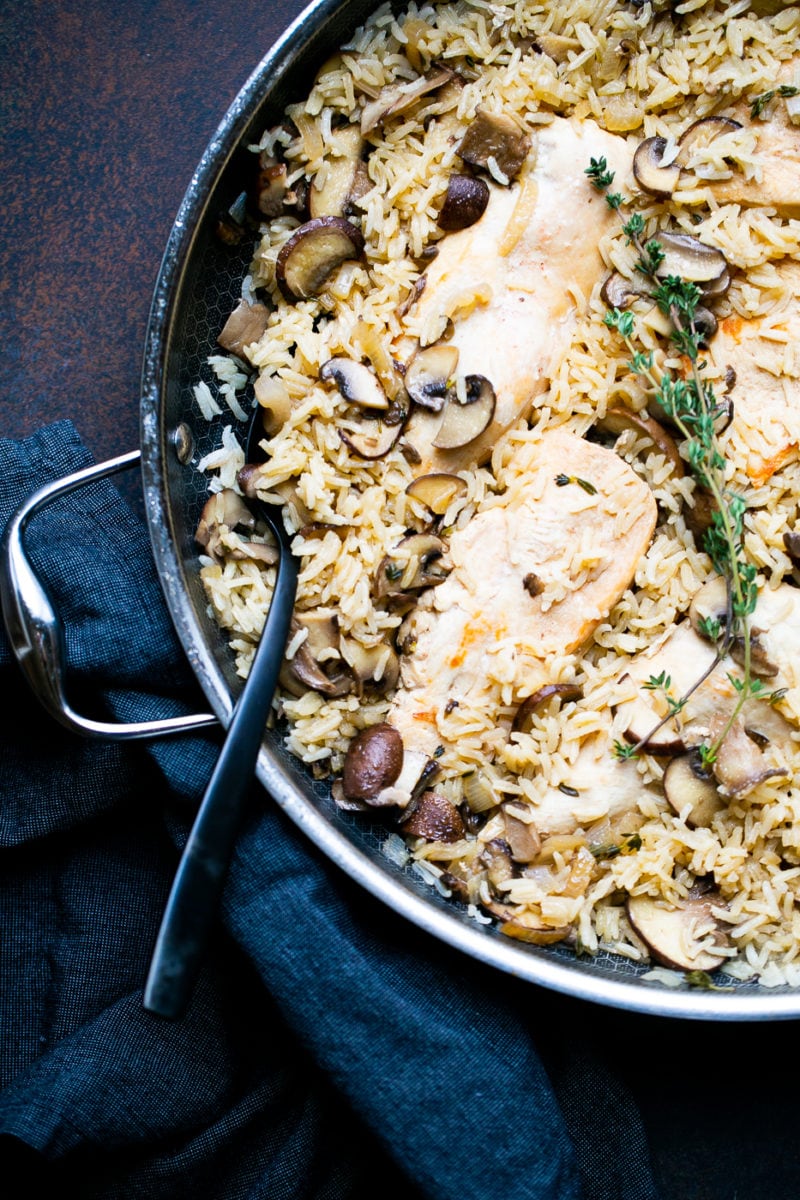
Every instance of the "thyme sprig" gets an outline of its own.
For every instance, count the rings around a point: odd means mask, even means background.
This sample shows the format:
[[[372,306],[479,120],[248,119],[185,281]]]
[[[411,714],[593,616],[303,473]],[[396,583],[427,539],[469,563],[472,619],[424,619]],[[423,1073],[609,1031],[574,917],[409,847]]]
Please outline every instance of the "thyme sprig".
[[[618,758],[628,759],[637,756],[656,732],[682,709],[689,698],[726,655],[737,638],[743,648],[743,677],[736,685],[737,701],[728,719],[714,741],[699,748],[704,766],[713,764],[720,747],[748,699],[762,693],[761,681],[752,677],[749,617],[757,604],[756,569],[745,557],[743,546],[746,499],[726,485],[726,461],[720,448],[716,431],[717,420],[725,415],[726,407],[717,400],[712,384],[703,375],[705,363],[701,356],[702,335],[696,323],[701,293],[695,284],[675,276],[659,274],[664,262],[664,250],[656,239],[645,240],[645,223],[641,214],[634,212],[621,225],[627,240],[637,251],[636,269],[651,281],[653,297],[660,311],[670,318],[672,344],[689,363],[688,378],[658,372],[653,355],[637,349],[634,343],[635,321],[632,312],[613,308],[606,314],[605,324],[619,333],[630,353],[629,367],[650,385],[655,399],[684,438],[684,455],[698,485],[710,493],[714,509],[710,526],[702,540],[716,573],[725,580],[728,600],[726,624],[708,620],[704,630],[716,643],[716,655],[706,672],[677,700],[667,695],[667,714],[643,739],[632,745],[616,742],[613,749]],[[604,158],[592,159],[585,173],[613,211],[618,211],[628,202],[618,194],[609,191],[615,179]],[[651,690],[668,690],[666,679],[655,679]]]
[[[800,88],[792,85],[781,85],[777,88],[768,90],[755,97],[750,104],[750,117],[754,120],[760,118],[768,106],[776,96],[790,98],[800,94]]]

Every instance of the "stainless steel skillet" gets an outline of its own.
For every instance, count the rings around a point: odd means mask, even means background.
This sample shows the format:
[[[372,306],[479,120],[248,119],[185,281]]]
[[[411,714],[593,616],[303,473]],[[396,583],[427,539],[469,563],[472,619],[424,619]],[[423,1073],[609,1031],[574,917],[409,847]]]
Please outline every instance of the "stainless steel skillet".
[[[199,459],[218,444],[222,419],[207,426],[193,404],[192,385],[204,375],[206,356],[214,352],[216,335],[238,297],[252,247],[236,249],[221,245],[214,233],[218,213],[228,208],[242,189],[250,158],[245,147],[280,117],[285,105],[303,94],[317,67],[374,8],[373,0],[318,0],[292,25],[251,76],[226,115],[193,176],[170,237],[156,287],[146,341],[141,404],[141,466],[146,510],[155,559],[178,635],[216,716],[227,725],[240,686],[225,641],[207,614],[193,537],[207,482],[196,469]],[[385,832],[335,808],[324,785],[311,779],[285,751],[278,736],[266,736],[257,771],[262,784],[298,826],[344,871],[385,903],[428,932],[477,959],[518,977],[588,1000],[638,1011],[704,1019],[769,1019],[800,1016],[800,991],[739,986],[726,993],[671,989],[642,979],[644,970],[613,956],[576,960],[568,950],[528,946],[505,939],[491,927],[479,925],[412,874],[395,867],[381,852]]]

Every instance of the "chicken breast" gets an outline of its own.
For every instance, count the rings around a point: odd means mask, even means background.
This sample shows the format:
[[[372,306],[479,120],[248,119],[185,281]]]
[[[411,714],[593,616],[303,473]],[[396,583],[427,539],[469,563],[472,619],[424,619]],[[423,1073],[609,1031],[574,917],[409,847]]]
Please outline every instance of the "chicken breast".
[[[800,310],[795,306],[763,317],[746,320],[734,315],[722,321],[718,332],[711,342],[709,354],[716,367],[722,370],[731,366],[736,373],[731,395],[734,403],[734,420],[721,441],[727,457],[742,463],[749,478],[757,485],[765,483],[780,467],[796,458],[800,444]],[[787,261],[778,266],[777,271],[788,295],[800,298],[800,263]]]
[[[533,400],[547,388],[552,365],[566,348],[589,293],[603,270],[597,243],[617,219],[583,173],[591,158],[605,156],[622,186],[630,172],[631,154],[624,139],[604,131],[595,122],[558,119],[537,133],[533,151],[535,163],[519,184],[507,188],[491,185],[489,205],[479,222],[440,241],[438,255],[426,272],[424,290],[405,318],[405,331],[424,346],[440,340],[449,320],[454,324],[449,342],[459,350],[458,375],[477,374],[488,378],[497,394],[493,421],[479,437],[460,449],[440,451],[431,446],[442,416],[418,409],[412,414],[404,436],[421,457],[417,473],[454,470],[487,460],[499,435],[530,410]]]
[[[783,98],[777,96],[769,105],[763,118],[751,119],[749,103],[737,106],[733,115],[745,126],[757,131],[756,155],[759,168],[759,178],[747,179],[739,170],[729,179],[710,184],[709,188],[718,203],[737,203],[745,207],[762,206],[774,207],[781,216],[792,217],[800,216],[800,129],[792,124]],[[792,85],[800,68],[800,59],[794,59],[784,64],[773,87],[782,84]]]
[[[547,657],[568,653],[584,645],[630,583],[638,562],[648,547],[656,521],[656,504],[648,487],[617,454],[560,429],[545,433],[537,444],[520,446],[519,477],[494,506],[477,515],[449,541],[453,568],[444,583],[426,593],[406,625],[404,643],[409,648],[401,664],[401,684],[387,719],[400,731],[406,749],[430,754],[448,738],[448,714],[458,705],[458,725],[469,724],[470,712],[481,714],[491,696],[496,707],[497,688],[509,684],[520,700],[549,679]]]

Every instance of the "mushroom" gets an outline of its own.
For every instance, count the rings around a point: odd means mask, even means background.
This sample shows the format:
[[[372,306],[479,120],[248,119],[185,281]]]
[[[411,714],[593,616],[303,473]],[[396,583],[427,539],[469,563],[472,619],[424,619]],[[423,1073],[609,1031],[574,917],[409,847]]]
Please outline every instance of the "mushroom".
[[[496,400],[494,389],[491,384],[485,377],[478,375],[469,375],[465,377],[466,399],[462,402],[457,395],[451,398],[445,408],[441,423],[431,443],[435,448],[445,450],[460,448],[475,440],[488,426],[493,418]]]
[[[419,476],[407,486],[405,493],[426,505],[436,516],[444,516],[454,499],[465,497],[468,490],[466,481],[459,476],[441,472],[437,472]]]
[[[437,67],[412,81],[388,85],[381,89],[376,98],[365,105],[361,117],[360,128],[362,135],[366,135],[379,126],[390,117],[395,116],[409,109],[420,97],[438,89],[453,76],[453,71],[444,67]]]
[[[551,58],[559,64],[567,61],[570,52],[579,52],[582,48],[581,43],[578,39],[549,32],[537,34],[533,47]]]
[[[437,585],[443,582],[450,570],[442,564],[441,559],[447,547],[444,541],[432,534],[414,533],[403,538],[391,552],[380,561],[376,581],[376,593],[378,597],[394,597],[409,592]]]
[[[552,697],[558,697],[561,703],[581,700],[583,694],[582,689],[575,683],[553,683],[544,685],[522,701],[513,719],[510,733],[529,732],[531,723],[531,717],[543,707]]]
[[[308,208],[310,217],[334,216],[345,217],[352,211],[353,207],[372,187],[366,164],[361,157],[364,147],[364,140],[358,127],[350,125],[336,131],[333,136],[334,148],[339,151],[339,156],[327,158],[323,170],[313,179],[308,195]]]
[[[634,699],[626,703],[627,725],[623,732],[624,739],[631,745],[640,746],[644,752],[659,757],[671,757],[685,753],[687,747],[684,739],[676,728],[673,720],[661,724],[662,716],[639,691]],[[620,683],[629,678],[626,672],[620,678]]]
[[[269,316],[269,309],[261,302],[249,303],[245,300],[241,300],[228,318],[218,336],[217,341],[222,348],[250,362],[245,352],[247,347],[259,341],[266,330]]]
[[[504,839],[497,837],[486,843],[480,855],[480,865],[485,871],[487,880],[491,888],[495,891],[504,883],[513,877],[514,869],[509,845]]]
[[[398,441],[403,428],[402,423],[395,423],[384,420],[363,420],[358,430],[340,430],[339,435],[344,443],[360,457],[370,460],[376,460],[386,455]]]
[[[344,398],[362,408],[380,411],[388,410],[389,402],[383,387],[375,374],[363,363],[344,357],[335,357],[328,360],[320,367],[319,376],[322,381],[333,381]]]
[[[399,659],[393,647],[387,643],[371,647],[366,647],[352,638],[342,640],[342,654],[358,684],[369,684],[381,692],[390,691],[396,685],[399,675]]]
[[[692,503],[684,507],[683,512],[685,524],[697,539],[702,537],[712,525],[714,512],[718,511],[718,506],[713,494],[709,489],[697,484],[694,489],[692,496]]]
[[[719,952],[728,947],[727,937],[712,914],[711,909],[716,898],[713,894],[702,897],[688,897],[676,906],[667,906],[665,902],[646,895],[630,896],[626,908],[631,926],[645,944],[656,961],[669,968],[684,971],[699,970],[708,972],[716,970],[725,961],[726,955]]]
[[[541,839],[535,826],[515,815],[506,804],[502,809],[505,828],[505,840],[509,847],[513,861],[522,864],[529,864],[537,858],[541,848]]]
[[[790,530],[783,535],[784,547],[794,566],[800,566],[800,531]]]
[[[635,178],[643,190],[659,198],[665,198],[671,195],[678,184],[681,169],[677,162],[664,163],[664,154],[667,147],[666,138],[655,136],[642,141],[636,149],[633,159],[633,170]]]
[[[689,806],[686,822],[691,828],[710,826],[716,814],[726,808],[727,804],[720,794],[712,774],[703,764],[699,752],[694,750],[673,758],[666,767],[662,781],[665,797],[671,809],[679,816]]]
[[[707,146],[717,137],[725,134],[734,132],[742,127],[741,123],[731,118],[722,116],[709,116],[698,120],[689,126],[678,140],[678,148],[677,163],[685,165],[695,150]]]
[[[769,654],[760,637],[764,631],[751,626],[750,633],[749,661],[751,672],[760,678],[772,679],[779,674],[779,666],[770,659]],[[730,645],[730,655],[740,666],[745,667],[745,646],[743,637],[737,636]]]
[[[322,216],[310,219],[294,231],[280,249],[276,261],[276,280],[283,295],[289,301],[311,297],[319,293],[332,273],[346,260],[358,258],[363,254],[364,242],[361,232],[344,217]]]
[[[412,812],[401,821],[401,829],[406,836],[419,837],[431,841],[450,843],[461,840],[465,833],[464,823],[460,813],[445,795],[433,790],[423,792]]]
[[[498,172],[508,183],[517,176],[529,151],[531,143],[530,137],[511,116],[478,109],[456,150],[461,158],[472,165],[489,170],[496,179]]]
[[[282,665],[279,678],[282,688],[296,696],[302,696],[309,689],[330,697],[346,695],[353,690],[353,679],[349,671],[342,668],[340,657],[340,638],[337,618],[328,610],[321,609],[314,612],[295,614],[290,627],[290,639],[303,628],[307,631],[307,638],[299,646],[291,659],[286,659]]]
[[[689,609],[689,618],[695,633],[707,640],[716,640],[709,637],[709,625],[715,622],[723,633],[729,624],[731,602],[727,583],[722,576],[714,575],[694,594]]]
[[[625,277],[620,272],[616,271],[607,276],[601,288],[601,297],[607,306],[611,308],[624,309],[637,297],[651,295],[646,287]]]
[[[462,230],[476,223],[483,214],[488,204],[490,196],[488,185],[482,180],[462,174],[452,174],[449,178],[445,197],[439,212],[437,223],[440,228],[448,232]]]
[[[278,551],[274,544],[243,539],[235,532],[238,527],[253,531],[256,525],[255,517],[243,500],[233,489],[224,489],[209,498],[203,508],[195,534],[195,540],[210,556],[218,561],[228,559],[258,561],[272,566],[278,561]]]
[[[660,277],[676,276],[699,285],[705,294],[719,295],[720,281],[729,280],[728,266],[724,255],[718,249],[706,245],[691,235],[680,232],[660,231],[651,239],[659,243],[664,253],[664,259],[659,268],[658,273]]]
[[[617,435],[625,431],[630,430],[639,435],[645,436],[652,441],[656,449],[672,465],[674,473],[679,477],[684,475],[684,463],[675,440],[671,436],[663,427],[646,413],[638,413],[626,408],[612,406],[597,423],[598,428]]]
[[[517,911],[513,907],[494,901],[482,901],[482,906],[500,921],[500,932],[505,936],[536,945],[550,945],[564,940],[571,932],[571,926],[554,927],[545,925],[539,917],[528,911]]]
[[[259,213],[270,220],[282,215],[287,192],[287,170],[286,165],[263,153],[259,157],[259,168],[256,179],[255,190],[255,204]]]
[[[720,743],[712,768],[722,795],[737,799],[749,794],[755,787],[772,777],[784,777],[787,773],[786,768],[772,767],[767,763],[762,749],[746,729],[744,718],[740,715],[733,722]],[[724,713],[715,713],[709,723],[709,738],[713,744],[729,724],[729,716]]]
[[[441,411],[450,392],[459,357],[458,347],[445,343],[438,343],[418,350],[411,359],[407,366],[404,379],[405,388],[412,400],[419,405],[435,412]]]
[[[349,745],[343,765],[342,783],[344,796],[348,799],[360,801],[374,805],[381,792],[395,784],[401,772],[404,755],[402,740],[397,730],[385,723],[379,723],[359,733]]]

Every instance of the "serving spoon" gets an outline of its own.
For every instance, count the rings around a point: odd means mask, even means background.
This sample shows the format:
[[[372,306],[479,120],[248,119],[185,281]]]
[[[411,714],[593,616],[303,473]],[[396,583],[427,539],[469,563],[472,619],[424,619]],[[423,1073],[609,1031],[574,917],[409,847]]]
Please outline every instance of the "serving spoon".
[[[251,498],[247,502],[272,530],[279,552],[274,592],[247,680],[233,711],[224,744],[201,803],[177,870],[162,920],[144,993],[144,1008],[169,1019],[181,1016],[188,1003],[218,907],[248,792],[255,769],[286,646],[296,596],[299,565],[291,550],[291,539],[283,524],[280,509]],[[264,437],[262,422],[263,410],[257,406],[249,425],[245,453],[247,464],[264,460],[259,441]]]

